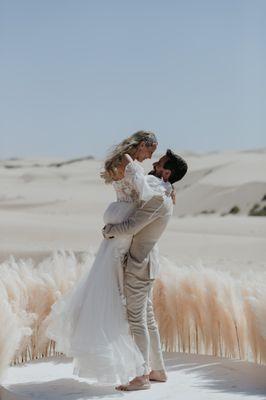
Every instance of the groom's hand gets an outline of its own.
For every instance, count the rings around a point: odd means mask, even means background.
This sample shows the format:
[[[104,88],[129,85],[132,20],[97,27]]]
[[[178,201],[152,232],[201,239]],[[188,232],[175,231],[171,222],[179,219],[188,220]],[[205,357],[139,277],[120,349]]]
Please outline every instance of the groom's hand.
[[[111,224],[108,224],[104,226],[102,230],[103,237],[106,239],[111,239],[115,237],[113,236],[108,234],[108,233],[110,230],[112,226]]]

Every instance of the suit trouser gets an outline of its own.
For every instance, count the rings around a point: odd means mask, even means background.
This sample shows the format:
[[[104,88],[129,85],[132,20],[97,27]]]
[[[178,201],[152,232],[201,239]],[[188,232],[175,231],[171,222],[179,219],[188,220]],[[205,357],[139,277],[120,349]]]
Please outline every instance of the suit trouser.
[[[126,299],[127,313],[130,329],[135,341],[143,356],[145,363],[144,367],[145,369],[144,374],[149,374],[150,370],[165,370],[161,347],[160,338],[157,323],[154,316],[152,298],[152,287],[155,279],[142,279],[132,273],[125,271],[124,282],[124,290]]]

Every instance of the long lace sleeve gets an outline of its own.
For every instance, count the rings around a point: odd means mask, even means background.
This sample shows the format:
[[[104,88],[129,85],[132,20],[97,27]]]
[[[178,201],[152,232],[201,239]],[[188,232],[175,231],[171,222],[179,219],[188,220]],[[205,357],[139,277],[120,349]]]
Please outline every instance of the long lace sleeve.
[[[163,195],[165,192],[165,187],[161,184],[161,180],[151,175],[145,175],[144,170],[141,165],[137,164],[136,162],[132,160],[126,165],[125,170],[125,175],[132,186],[132,187],[138,194],[139,200],[146,202],[150,200],[153,196]]]

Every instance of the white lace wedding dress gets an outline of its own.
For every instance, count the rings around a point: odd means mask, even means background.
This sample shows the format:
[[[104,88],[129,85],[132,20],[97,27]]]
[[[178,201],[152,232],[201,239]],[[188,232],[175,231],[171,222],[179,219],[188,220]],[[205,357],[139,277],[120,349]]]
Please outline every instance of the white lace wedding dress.
[[[68,356],[73,357],[73,374],[89,379],[92,383],[105,384],[116,384],[127,383],[130,378],[143,374],[143,358],[130,333],[126,313],[123,294],[123,259],[129,248],[132,237],[128,236],[122,239],[103,240],[96,255],[94,262],[91,268],[72,290],[58,300],[53,306],[48,319],[49,323],[46,333],[49,338],[56,341],[56,350],[62,352]],[[155,194],[164,195],[167,189],[162,185],[162,181],[150,175],[145,176],[142,167],[135,162],[131,162],[126,166],[124,179],[113,183],[117,196],[117,201],[110,204],[104,214],[104,223],[119,223],[126,219],[135,209],[140,200],[148,201]]]

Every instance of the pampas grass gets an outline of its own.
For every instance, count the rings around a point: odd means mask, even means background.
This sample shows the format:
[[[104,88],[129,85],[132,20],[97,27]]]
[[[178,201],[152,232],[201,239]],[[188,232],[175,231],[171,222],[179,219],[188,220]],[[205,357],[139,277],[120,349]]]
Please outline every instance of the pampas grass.
[[[196,267],[183,266],[179,267],[170,263],[167,259],[163,259],[160,275],[155,282],[153,295],[155,315],[157,319],[163,346],[166,351],[179,351],[191,353],[211,354],[211,355],[250,360],[259,363],[266,363],[265,355],[266,349],[266,275],[257,279],[252,276],[244,276],[238,279],[232,277],[229,272],[222,272],[200,266]]]
[[[16,260],[12,257],[0,266],[0,375],[2,377],[9,364],[16,364],[35,359],[56,355],[55,348],[55,344],[45,336],[45,329],[46,317],[49,315],[52,304],[61,296],[71,289],[74,284],[81,278],[83,274],[90,267],[93,257],[91,254],[87,254],[81,262],[78,262],[74,254],[70,252],[57,252],[36,266],[35,266],[31,260]]]
[[[166,351],[178,351],[192,353],[209,354],[226,357],[252,360],[257,363],[266,363],[266,275],[263,280],[252,276],[244,276],[238,279],[234,278],[228,273],[201,267],[177,266],[165,259],[161,259],[161,271],[154,285],[154,307],[163,346]],[[9,364],[16,364],[39,358],[59,355],[55,350],[55,343],[45,336],[45,332],[52,304],[71,289],[90,267],[93,260],[93,254],[85,253],[82,260],[78,261],[73,253],[61,251],[54,254],[37,265],[30,260],[16,260],[12,257],[0,266],[0,376],[3,376]]]

